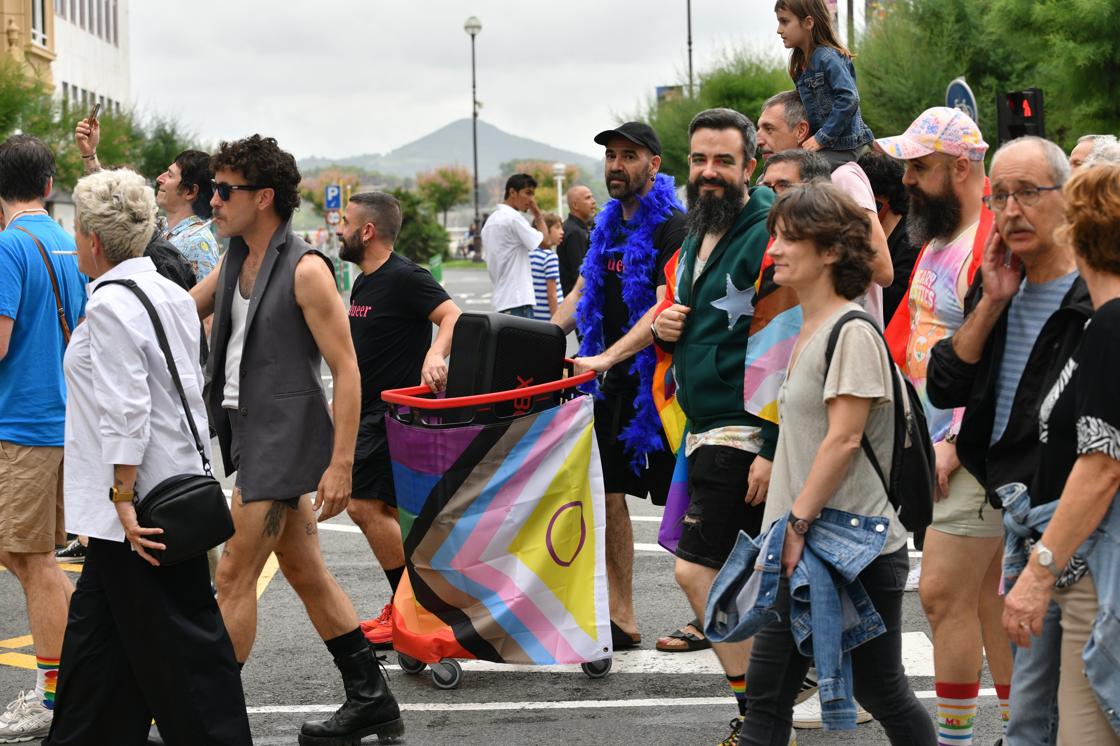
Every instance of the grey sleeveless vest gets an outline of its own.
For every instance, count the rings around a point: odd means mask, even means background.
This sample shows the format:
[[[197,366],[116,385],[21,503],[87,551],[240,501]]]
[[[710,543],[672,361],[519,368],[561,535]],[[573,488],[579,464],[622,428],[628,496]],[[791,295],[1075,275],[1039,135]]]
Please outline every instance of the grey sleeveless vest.
[[[238,292],[238,276],[249,251],[242,237],[233,237],[223,262],[216,294],[211,353],[208,361],[206,398],[211,420],[218,434],[227,475],[239,470],[238,483],[246,500],[291,498],[316,490],[333,452],[333,424],[320,379],[321,355],[294,296],[295,266],[305,254],[314,252],[330,265],[329,260],[293,234],[286,223],[272,236],[250,297],[240,369],[238,409],[234,416],[239,417],[239,457],[235,463],[231,453],[232,428],[222,404],[225,385],[225,362],[231,330],[231,295]]]

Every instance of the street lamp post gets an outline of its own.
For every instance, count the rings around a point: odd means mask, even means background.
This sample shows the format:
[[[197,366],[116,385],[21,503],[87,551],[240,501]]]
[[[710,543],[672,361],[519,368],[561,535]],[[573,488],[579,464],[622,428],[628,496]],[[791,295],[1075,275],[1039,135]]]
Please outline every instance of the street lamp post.
[[[558,162],[553,165],[553,170],[557,196],[557,213],[563,221],[564,217],[564,212],[563,207],[564,203],[563,196],[563,186],[566,164]]]
[[[464,29],[471,39],[472,106],[473,168],[474,214],[474,222],[477,230],[481,229],[479,202],[478,157],[478,107],[476,80],[475,49],[475,38],[481,31],[482,25],[478,17],[472,16],[465,21]]]
[[[692,37],[691,0],[686,0],[687,24],[687,41],[688,63],[689,95],[690,97],[694,96],[693,78]]]

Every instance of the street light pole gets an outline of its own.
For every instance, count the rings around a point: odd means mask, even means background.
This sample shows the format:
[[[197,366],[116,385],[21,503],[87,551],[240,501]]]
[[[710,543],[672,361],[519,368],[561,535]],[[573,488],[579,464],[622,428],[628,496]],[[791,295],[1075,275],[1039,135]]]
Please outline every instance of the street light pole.
[[[465,21],[464,28],[471,38],[472,107],[473,166],[474,214],[474,222],[477,230],[481,229],[479,202],[478,157],[478,108],[476,77],[475,48],[475,38],[482,28],[482,24],[477,17],[471,16]]]
[[[565,164],[558,162],[553,164],[553,169],[557,199],[557,213],[562,221],[564,217],[563,185],[565,173]]]
[[[691,0],[686,0],[687,18],[687,38],[688,60],[689,92],[690,97],[694,96],[693,79],[692,39],[691,10]]]

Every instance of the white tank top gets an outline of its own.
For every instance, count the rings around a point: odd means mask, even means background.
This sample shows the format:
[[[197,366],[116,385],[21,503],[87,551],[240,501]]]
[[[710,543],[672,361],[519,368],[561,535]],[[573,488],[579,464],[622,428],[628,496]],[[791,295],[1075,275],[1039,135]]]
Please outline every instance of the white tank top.
[[[240,366],[244,342],[249,299],[242,298],[239,287],[235,286],[232,302],[231,313],[232,328],[225,359],[225,379],[223,407],[234,409],[238,408],[239,394]]]

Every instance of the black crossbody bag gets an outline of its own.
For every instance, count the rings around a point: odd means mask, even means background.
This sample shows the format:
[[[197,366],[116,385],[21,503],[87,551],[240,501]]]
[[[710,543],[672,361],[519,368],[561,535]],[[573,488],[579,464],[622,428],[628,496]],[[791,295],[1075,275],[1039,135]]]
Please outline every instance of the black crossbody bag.
[[[144,499],[136,504],[138,522],[143,527],[164,529],[158,540],[168,547],[164,550],[147,550],[163,565],[173,565],[200,555],[230,538],[234,532],[232,517],[221,485],[214,477],[188,403],[163,326],[151,301],[132,279],[106,280],[98,286],[117,284],[127,287],[144,306],[152,322],[172,380],[178,393],[195,445],[203,464],[205,474],[181,474],[167,478],[148,491]]]

